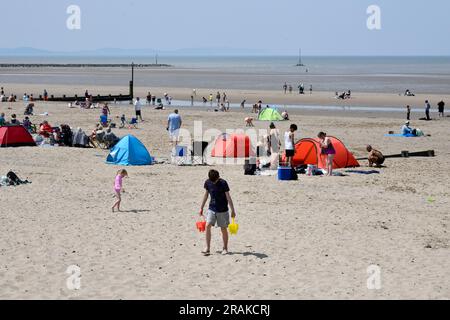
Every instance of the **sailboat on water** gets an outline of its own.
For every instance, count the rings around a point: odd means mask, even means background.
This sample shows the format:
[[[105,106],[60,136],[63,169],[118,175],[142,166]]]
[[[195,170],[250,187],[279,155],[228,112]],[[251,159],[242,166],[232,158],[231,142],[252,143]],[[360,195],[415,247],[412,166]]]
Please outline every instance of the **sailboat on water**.
[[[302,67],[306,66],[302,63],[302,53],[300,48],[299,50],[299,60],[297,65],[296,63],[296,67]]]

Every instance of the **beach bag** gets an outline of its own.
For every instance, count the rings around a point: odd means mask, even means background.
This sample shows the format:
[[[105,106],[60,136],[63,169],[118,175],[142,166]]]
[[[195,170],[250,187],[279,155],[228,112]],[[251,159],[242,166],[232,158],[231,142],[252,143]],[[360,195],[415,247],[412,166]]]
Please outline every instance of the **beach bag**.
[[[245,161],[244,170],[244,175],[255,175],[256,169],[257,168],[256,164],[251,164],[249,160],[247,160]]]

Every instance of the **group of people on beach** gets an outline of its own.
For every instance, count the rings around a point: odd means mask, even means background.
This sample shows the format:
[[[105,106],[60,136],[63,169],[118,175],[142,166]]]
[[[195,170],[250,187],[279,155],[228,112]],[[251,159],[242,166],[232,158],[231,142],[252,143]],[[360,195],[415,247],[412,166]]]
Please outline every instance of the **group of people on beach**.
[[[289,95],[293,93],[293,87],[291,84],[287,84],[287,82],[285,82],[282,88],[283,88],[284,94],[287,94],[289,91]],[[302,95],[305,94],[305,87],[304,83],[300,83],[297,87],[298,89],[298,94]],[[311,96],[313,92],[313,87],[311,84],[309,87],[309,92]]]

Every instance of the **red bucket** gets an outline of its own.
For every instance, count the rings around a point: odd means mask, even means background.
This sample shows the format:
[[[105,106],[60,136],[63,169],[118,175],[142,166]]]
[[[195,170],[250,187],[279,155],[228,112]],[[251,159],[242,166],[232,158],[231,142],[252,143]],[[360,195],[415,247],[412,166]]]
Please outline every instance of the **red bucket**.
[[[199,232],[205,232],[206,228],[206,221],[200,221],[196,223],[196,226]]]

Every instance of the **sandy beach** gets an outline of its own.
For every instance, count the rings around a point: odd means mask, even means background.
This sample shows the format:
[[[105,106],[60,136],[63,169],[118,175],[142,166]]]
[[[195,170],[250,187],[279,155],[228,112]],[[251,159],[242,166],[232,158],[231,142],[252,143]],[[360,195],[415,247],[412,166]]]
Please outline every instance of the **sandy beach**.
[[[450,146],[448,142],[449,118],[427,122],[414,120],[412,124],[431,136],[412,139],[384,137],[388,131],[399,131],[405,117],[400,114],[355,113],[350,117],[340,112],[295,111],[291,112],[291,121],[277,124],[282,133],[293,122],[301,128],[296,138],[315,137],[320,130],[340,138],[357,158],[366,156],[365,147],[369,143],[387,155],[399,153],[403,150],[415,151],[436,150],[435,158],[388,159],[379,174],[360,175],[338,170],[347,176],[330,178],[301,176],[299,181],[279,182],[275,176],[244,176],[243,166],[183,167],[167,164],[128,168],[130,178],[125,180],[122,213],[111,213],[113,177],[119,168],[104,164],[108,151],[98,149],[52,148],[8,148],[0,150],[0,176],[13,169],[20,177],[33,181],[30,185],[0,188],[0,299],[450,299],[449,243],[450,203]],[[213,256],[203,257],[200,253],[204,246],[204,236],[194,228],[209,168],[216,168],[229,183],[236,207],[240,229],[238,236],[231,236],[230,255],[221,257],[220,231],[213,231]],[[115,129],[117,136],[133,134],[143,142],[153,156],[159,159],[169,158],[171,148],[165,127],[170,110],[158,111],[143,107],[144,122],[135,130]],[[82,127],[88,134],[93,129],[101,110],[68,109],[67,104],[37,102],[32,122],[47,120],[53,125],[67,123],[73,128]],[[202,120],[204,129],[245,129],[243,119],[249,115],[250,109],[219,113],[193,108],[182,108],[183,127],[193,131],[194,121]],[[277,103],[332,105],[339,103],[327,92],[315,93],[311,96],[285,95],[279,90],[227,90],[231,99]],[[355,93],[355,98],[344,102],[349,105],[404,108],[407,103],[421,108],[425,98],[435,104],[442,99],[450,102],[450,95],[424,94],[409,98],[397,94]],[[51,94],[81,92],[90,88],[92,93],[127,92],[123,87],[107,86],[95,89],[79,85],[53,85],[47,88]],[[368,290],[366,283],[368,278],[367,267],[377,264],[381,269],[382,290]],[[81,290],[68,290],[66,269],[73,264],[81,268]],[[153,95],[168,92],[176,99],[188,99],[194,88],[168,88],[151,88]],[[24,92],[40,94],[43,85],[10,84],[7,89],[20,95]],[[129,105],[111,105],[113,121],[124,112],[129,118],[135,110]],[[11,104],[0,103],[0,112],[23,114],[23,102]],[[138,87],[135,94],[144,97],[150,89]],[[216,91],[196,88],[199,97]],[[257,129],[266,129],[269,123],[256,121]],[[364,170],[368,170],[366,162],[361,161]],[[48,111],[49,117],[38,116]]]

